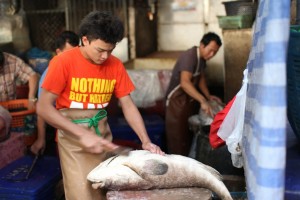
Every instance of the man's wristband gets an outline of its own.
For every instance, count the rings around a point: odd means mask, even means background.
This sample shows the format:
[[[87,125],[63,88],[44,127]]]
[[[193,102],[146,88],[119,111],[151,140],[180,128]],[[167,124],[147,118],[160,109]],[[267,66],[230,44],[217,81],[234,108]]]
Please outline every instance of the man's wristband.
[[[35,102],[39,99],[35,98],[29,98],[28,101],[33,102]]]

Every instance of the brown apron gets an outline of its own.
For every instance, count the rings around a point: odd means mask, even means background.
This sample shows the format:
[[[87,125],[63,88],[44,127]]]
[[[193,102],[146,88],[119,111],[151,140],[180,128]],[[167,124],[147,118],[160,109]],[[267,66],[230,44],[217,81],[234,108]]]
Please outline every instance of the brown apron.
[[[168,152],[170,154],[177,154],[181,155],[188,156],[191,147],[193,136],[193,132],[189,128],[188,118],[193,115],[199,113],[199,103],[191,97],[178,85],[177,87],[172,90],[169,94],[167,98],[166,105],[166,137]],[[199,69],[199,52],[197,51],[198,55],[198,59],[197,68],[193,75],[192,81],[195,86],[199,83],[200,76]]]
[[[58,130],[58,146],[62,172],[64,185],[65,197],[66,200],[106,200],[104,191],[98,189],[96,190],[92,188],[91,183],[87,180],[87,176],[90,171],[100,164],[106,157],[106,153],[98,154],[94,154],[86,152],[83,150],[78,141],[78,140],[72,137],[70,133]],[[71,120],[90,118],[94,116],[98,113],[98,110],[65,109],[59,111],[66,117]],[[104,117],[98,124],[99,129],[103,138],[112,141],[112,136],[111,131],[107,122],[107,117]],[[96,134],[94,127],[88,128],[88,123],[81,123],[77,125],[83,126],[92,131]]]

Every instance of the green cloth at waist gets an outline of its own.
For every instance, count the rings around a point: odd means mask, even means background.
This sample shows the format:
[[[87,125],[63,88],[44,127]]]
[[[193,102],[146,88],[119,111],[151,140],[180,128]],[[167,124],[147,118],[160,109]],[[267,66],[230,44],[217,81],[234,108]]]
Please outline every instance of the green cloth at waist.
[[[98,125],[99,121],[106,117],[107,115],[107,114],[106,110],[101,109],[96,115],[90,118],[78,119],[72,120],[72,122],[76,124],[83,123],[88,123],[88,127],[91,128],[93,126],[95,129],[97,135],[100,136],[101,136],[100,129],[99,131]]]

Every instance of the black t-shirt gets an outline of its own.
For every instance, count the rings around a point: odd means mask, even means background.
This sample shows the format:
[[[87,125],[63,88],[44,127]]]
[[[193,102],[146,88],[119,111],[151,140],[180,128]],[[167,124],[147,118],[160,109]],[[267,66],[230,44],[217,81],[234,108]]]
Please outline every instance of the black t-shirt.
[[[192,74],[196,73],[198,60],[197,53],[198,50],[199,52],[199,47],[195,46],[192,47],[181,54],[176,63],[173,69],[172,75],[166,95],[167,93],[167,97],[168,95],[176,86],[180,84],[180,75],[181,71],[187,71],[192,73]],[[206,62],[205,60],[201,58],[199,62],[199,66],[198,71],[199,73],[203,71],[203,68],[204,70],[206,66]]]

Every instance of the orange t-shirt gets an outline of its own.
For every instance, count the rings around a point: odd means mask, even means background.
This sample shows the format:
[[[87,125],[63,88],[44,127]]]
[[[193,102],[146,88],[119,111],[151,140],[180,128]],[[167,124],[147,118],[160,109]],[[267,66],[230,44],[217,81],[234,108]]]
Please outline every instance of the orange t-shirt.
[[[56,56],[51,60],[47,74],[42,85],[42,88],[58,95],[56,102],[56,108],[59,109],[66,108],[89,109],[93,109],[106,108],[113,94],[118,98],[120,98],[128,94],[134,90],[134,86],[127,73],[124,66],[120,60],[112,55],[102,64],[100,65],[93,64],[84,58],[80,51],[79,46]]]

